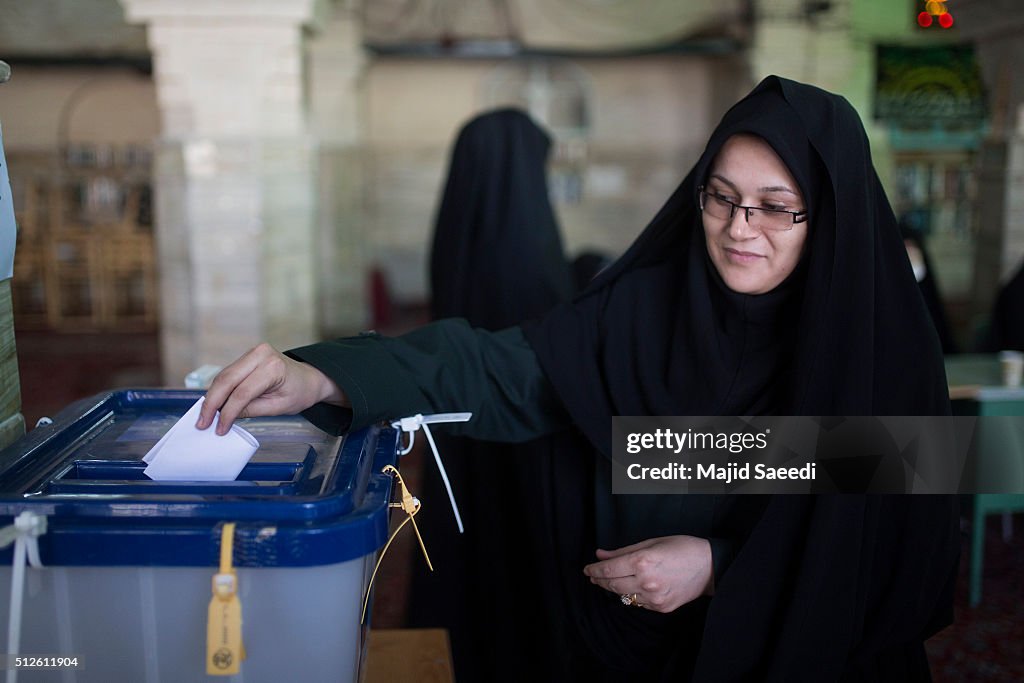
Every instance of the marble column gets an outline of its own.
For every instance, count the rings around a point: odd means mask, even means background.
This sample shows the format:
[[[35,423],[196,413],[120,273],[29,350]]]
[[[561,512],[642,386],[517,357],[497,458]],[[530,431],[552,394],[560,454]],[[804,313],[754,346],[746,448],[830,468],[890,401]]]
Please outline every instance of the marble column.
[[[366,288],[367,235],[365,226],[363,194],[364,190],[365,136],[364,118],[366,57],[362,44],[361,22],[351,3],[339,3],[310,39],[308,49],[308,80],[310,84],[310,115],[312,131],[318,141],[318,238],[321,294],[320,322],[325,335],[345,334],[363,329],[368,323]]]
[[[156,235],[160,284],[162,366],[166,385],[180,386],[186,373],[202,364],[223,365],[263,339],[281,348],[307,343],[318,338],[318,306],[316,222],[316,141],[310,130],[304,85],[304,27],[316,21],[314,0],[121,0],[129,21],[146,24],[163,127],[155,156]]]

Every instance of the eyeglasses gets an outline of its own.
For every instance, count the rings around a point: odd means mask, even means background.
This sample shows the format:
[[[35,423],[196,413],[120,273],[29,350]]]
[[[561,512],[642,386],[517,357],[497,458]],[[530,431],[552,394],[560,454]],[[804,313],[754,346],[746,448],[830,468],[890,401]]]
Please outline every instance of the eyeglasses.
[[[751,227],[759,230],[782,231],[791,230],[794,224],[805,222],[808,218],[806,210],[797,212],[781,209],[774,209],[758,207],[742,206],[732,202],[719,195],[705,190],[703,185],[698,187],[700,209],[716,219],[731,220],[738,209],[744,211],[747,222]]]

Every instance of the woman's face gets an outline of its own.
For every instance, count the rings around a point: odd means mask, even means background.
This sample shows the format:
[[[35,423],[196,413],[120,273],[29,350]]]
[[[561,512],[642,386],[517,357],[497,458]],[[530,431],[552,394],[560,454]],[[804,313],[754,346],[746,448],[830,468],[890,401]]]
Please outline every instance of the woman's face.
[[[780,209],[802,213],[807,207],[795,180],[785,164],[768,143],[759,137],[747,134],[737,134],[727,140],[712,163],[704,189],[709,195],[702,217],[708,251],[712,262],[728,287],[737,293],[760,294],[770,291],[782,283],[796,267],[802,255],[807,236],[808,221],[794,223],[787,229],[771,229],[759,226],[758,211],[751,212],[751,225],[743,208],[736,209],[731,218],[717,218],[709,211],[711,202],[716,198],[754,209]],[[717,200],[715,213],[723,214],[720,208],[727,205]]]

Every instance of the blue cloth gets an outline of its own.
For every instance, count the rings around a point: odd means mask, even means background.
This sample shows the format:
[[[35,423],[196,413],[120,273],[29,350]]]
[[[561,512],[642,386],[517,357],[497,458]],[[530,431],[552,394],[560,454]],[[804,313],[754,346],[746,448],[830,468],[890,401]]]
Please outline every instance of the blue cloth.
[[[16,241],[16,228],[13,204],[13,200],[7,165],[3,150],[3,139],[2,128],[0,128],[0,280],[5,280],[11,278],[13,274],[13,264]]]

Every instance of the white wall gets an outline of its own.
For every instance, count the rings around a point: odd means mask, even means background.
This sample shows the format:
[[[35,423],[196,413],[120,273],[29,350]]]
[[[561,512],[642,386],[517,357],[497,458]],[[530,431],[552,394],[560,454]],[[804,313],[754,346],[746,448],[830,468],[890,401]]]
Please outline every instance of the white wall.
[[[484,83],[500,62],[491,60],[468,60],[379,58],[369,61],[350,96],[362,99],[361,130],[341,148],[325,147],[320,181],[335,184],[321,196],[358,196],[343,203],[343,216],[334,218],[339,241],[330,257],[349,278],[359,278],[373,262],[385,266],[398,300],[425,301],[427,250],[452,144],[460,126],[484,107]],[[620,254],[639,233],[690,168],[725,107],[750,86],[736,58],[670,55],[623,59],[583,59],[574,61],[586,76],[591,95],[587,151],[582,163],[555,162],[555,172],[578,172],[584,186],[581,202],[555,204],[570,255],[589,246]],[[68,142],[108,144],[147,143],[159,138],[160,118],[153,79],[128,68],[15,67],[14,79],[0,91],[0,114],[9,151],[56,151],[63,115]],[[339,94],[310,92],[314,116],[318,99]],[[348,331],[336,329],[326,314],[329,332]],[[323,273],[331,273],[330,263],[320,265]]]
[[[124,144],[149,143],[158,136],[160,124],[154,84],[149,76],[127,67],[20,67],[15,61],[11,80],[0,89],[0,120],[3,126],[5,146],[9,151],[52,151],[57,149],[60,135],[71,143]]]
[[[588,246],[618,254],[626,248],[672,192],[697,157],[727,103],[731,103],[736,83],[745,84],[744,76],[729,59],[699,56],[655,56],[624,59],[581,59],[574,62],[586,75],[591,91],[587,155],[578,170],[584,183],[581,202],[555,204],[570,255]],[[426,253],[447,168],[449,150],[460,127],[484,107],[484,81],[500,64],[496,61],[415,60],[402,58],[383,58],[371,63],[366,75],[366,229],[370,260],[384,265],[399,299],[417,300],[426,298]],[[554,170],[568,171],[569,164],[555,160]]]

